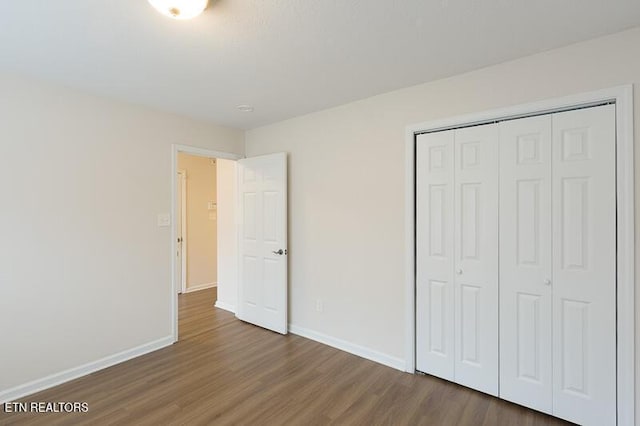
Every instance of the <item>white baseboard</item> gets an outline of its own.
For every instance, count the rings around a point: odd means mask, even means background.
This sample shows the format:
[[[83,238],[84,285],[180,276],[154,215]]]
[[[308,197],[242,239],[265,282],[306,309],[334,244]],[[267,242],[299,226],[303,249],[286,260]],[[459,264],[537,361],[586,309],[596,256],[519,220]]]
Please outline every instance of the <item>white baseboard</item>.
[[[358,356],[387,366],[401,371],[405,371],[405,359],[391,356],[366,347],[362,346],[321,333],[291,324],[289,324],[289,332],[327,345]]]
[[[188,284],[185,293],[189,293],[206,289],[210,288],[217,287],[217,282],[212,282],[214,283],[205,283],[191,286],[189,285]]]
[[[98,360],[35,380],[0,392],[0,404],[12,401],[81,377],[106,368],[171,345],[175,342],[172,336],[168,336],[152,342],[108,356]]]
[[[215,303],[215,307],[218,308],[228,311],[235,314],[236,313],[236,309],[235,305],[229,304],[225,302],[218,300]]]

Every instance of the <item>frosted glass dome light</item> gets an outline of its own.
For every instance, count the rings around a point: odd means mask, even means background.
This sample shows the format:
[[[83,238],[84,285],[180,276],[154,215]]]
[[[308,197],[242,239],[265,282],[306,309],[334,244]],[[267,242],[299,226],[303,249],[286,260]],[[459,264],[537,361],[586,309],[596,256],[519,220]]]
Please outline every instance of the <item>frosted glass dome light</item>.
[[[166,16],[175,19],[185,20],[194,18],[202,13],[206,8],[208,4],[208,0],[147,0],[153,7]]]

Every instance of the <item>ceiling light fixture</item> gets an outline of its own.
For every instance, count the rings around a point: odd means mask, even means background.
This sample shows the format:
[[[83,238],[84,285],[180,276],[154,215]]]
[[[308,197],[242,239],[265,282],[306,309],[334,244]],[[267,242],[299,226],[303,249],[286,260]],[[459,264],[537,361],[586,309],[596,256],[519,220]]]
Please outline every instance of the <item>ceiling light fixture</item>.
[[[202,13],[208,7],[208,0],[148,0],[149,3],[157,10],[164,15],[174,19],[185,20],[194,18]]]
[[[241,111],[244,112],[253,112],[254,110],[254,108],[252,106],[248,105],[238,105],[236,108]]]

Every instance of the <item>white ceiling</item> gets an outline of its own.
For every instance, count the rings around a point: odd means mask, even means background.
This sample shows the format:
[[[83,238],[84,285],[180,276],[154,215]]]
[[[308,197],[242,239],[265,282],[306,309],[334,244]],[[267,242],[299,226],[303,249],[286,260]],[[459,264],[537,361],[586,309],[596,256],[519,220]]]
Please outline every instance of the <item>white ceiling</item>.
[[[203,15],[191,21],[173,21],[157,13],[143,0],[3,0],[0,18],[0,70],[28,74],[80,89],[234,127],[251,128],[396,89],[452,75],[640,25],[640,0],[216,0]],[[253,113],[242,113],[235,108],[242,103],[256,107]]]

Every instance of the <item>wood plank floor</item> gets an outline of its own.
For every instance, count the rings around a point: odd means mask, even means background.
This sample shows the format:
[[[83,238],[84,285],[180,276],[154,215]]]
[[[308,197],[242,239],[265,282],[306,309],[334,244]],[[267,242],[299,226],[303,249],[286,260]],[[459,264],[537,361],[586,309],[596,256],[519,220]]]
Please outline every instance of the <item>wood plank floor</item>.
[[[31,396],[22,401],[79,401],[89,403],[89,412],[79,414],[6,414],[0,409],[1,425],[235,425],[526,425],[561,425],[566,423],[551,417],[433,377],[407,374],[294,335],[283,336],[240,322],[230,313],[213,307],[216,295],[214,288],[180,296],[180,340],[177,344]]]

